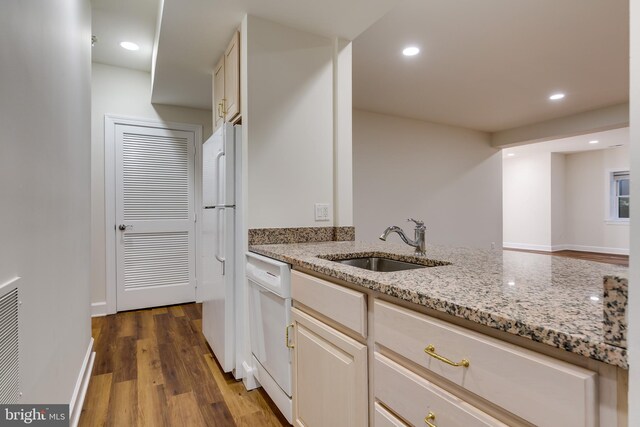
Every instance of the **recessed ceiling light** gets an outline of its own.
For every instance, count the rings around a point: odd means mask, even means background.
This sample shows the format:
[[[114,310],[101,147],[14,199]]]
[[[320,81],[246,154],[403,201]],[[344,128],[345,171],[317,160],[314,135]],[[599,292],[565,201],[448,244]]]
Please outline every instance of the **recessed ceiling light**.
[[[508,153],[507,155],[508,157],[512,157],[516,155],[513,153]]]
[[[589,298],[593,301],[598,301],[601,299],[597,296],[592,296]]]
[[[120,43],[120,45],[121,47],[127,50],[134,51],[139,50],[139,46],[135,43],[126,41],[124,41]]]
[[[565,96],[565,94],[563,93],[556,93],[549,96],[550,101],[551,100],[559,100],[564,98]]]
[[[421,50],[417,47],[407,47],[401,52],[406,56],[413,56],[417,55],[420,51]]]
[[[508,281],[507,285],[508,284],[510,286],[515,286],[515,281]]]
[[[592,140],[588,142],[590,143],[588,144],[596,144],[600,142],[597,140]]]

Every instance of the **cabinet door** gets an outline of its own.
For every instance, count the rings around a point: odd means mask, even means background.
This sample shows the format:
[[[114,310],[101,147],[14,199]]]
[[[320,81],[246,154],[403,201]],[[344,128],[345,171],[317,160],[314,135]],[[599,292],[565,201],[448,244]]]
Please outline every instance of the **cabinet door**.
[[[310,316],[294,308],[291,313],[294,324],[294,342],[293,407],[294,426],[303,427],[366,427],[368,421],[367,347]]]
[[[224,121],[223,100],[225,96],[224,89],[225,88],[224,81],[225,71],[224,60],[224,56],[222,56],[214,68],[213,79],[213,104],[212,108],[213,112],[213,116],[214,130],[218,128]]]
[[[224,59],[224,97],[225,121],[229,122],[233,121],[240,112],[240,81],[239,77],[240,71],[239,32],[236,31],[225,52]]]

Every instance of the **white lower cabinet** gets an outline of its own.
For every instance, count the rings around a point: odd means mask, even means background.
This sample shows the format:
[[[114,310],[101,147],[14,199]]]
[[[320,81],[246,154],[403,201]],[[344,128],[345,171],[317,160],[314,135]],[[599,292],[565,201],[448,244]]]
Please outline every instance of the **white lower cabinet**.
[[[384,301],[376,301],[374,305],[375,330],[375,342],[459,387],[476,395],[536,426],[545,427],[595,427],[598,422],[597,374],[593,372],[478,333]],[[494,425],[490,424],[460,424],[465,425]],[[378,381],[376,364],[376,391]]]
[[[506,342],[389,302],[369,297],[361,292],[300,272],[292,272],[292,294],[295,306],[292,310],[294,355],[293,366],[293,424],[298,427],[400,427],[413,426],[440,427],[503,427],[507,426],[568,427],[612,427],[619,425],[607,404],[616,401],[609,396],[599,396],[599,373]],[[374,365],[369,373],[368,360]],[[611,376],[603,378],[605,386]]]
[[[406,423],[399,419],[391,413],[379,403],[375,401],[374,408],[375,411],[374,416],[374,427],[407,427]]]
[[[506,425],[479,410],[460,399],[380,354],[376,352],[374,373],[375,383],[375,397],[381,402],[412,425],[419,425],[443,427],[507,427]],[[393,425],[382,422],[382,425]]]
[[[294,425],[301,427],[364,427],[368,425],[368,394],[367,347],[357,341],[303,312],[294,308],[292,312],[294,334],[293,413]]]

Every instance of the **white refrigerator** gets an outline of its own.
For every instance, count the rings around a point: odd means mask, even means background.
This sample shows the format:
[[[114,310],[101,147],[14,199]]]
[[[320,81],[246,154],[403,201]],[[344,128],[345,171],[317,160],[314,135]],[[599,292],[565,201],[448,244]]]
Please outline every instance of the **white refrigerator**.
[[[203,199],[201,254],[201,263],[202,281],[199,285],[203,303],[203,312],[202,325],[203,333],[225,373],[236,369],[235,289],[237,256],[236,237],[236,177],[240,168],[241,127],[224,123],[203,145]]]

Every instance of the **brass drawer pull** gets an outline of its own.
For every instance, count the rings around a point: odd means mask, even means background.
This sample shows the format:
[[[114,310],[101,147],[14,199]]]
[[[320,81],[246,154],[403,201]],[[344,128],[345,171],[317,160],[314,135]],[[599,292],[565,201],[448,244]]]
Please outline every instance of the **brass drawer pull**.
[[[294,344],[290,344],[289,333],[289,329],[290,327],[294,327],[294,324],[290,324],[285,327],[285,343],[286,347],[291,349],[295,347],[295,345]]]
[[[462,359],[462,361],[458,363],[454,362],[453,361],[442,356],[437,354],[434,346],[430,344],[424,350],[428,355],[436,359],[452,366],[458,367],[461,366],[466,368],[470,366],[470,362],[466,359]]]
[[[429,427],[437,427],[436,425],[431,422],[431,421],[435,421],[436,415],[431,411],[430,410],[428,414],[425,418],[424,421]]]

